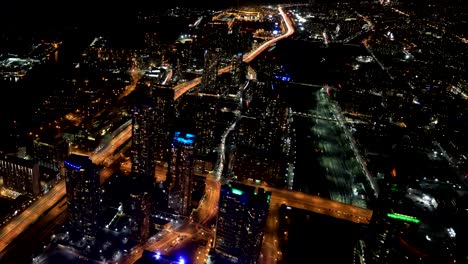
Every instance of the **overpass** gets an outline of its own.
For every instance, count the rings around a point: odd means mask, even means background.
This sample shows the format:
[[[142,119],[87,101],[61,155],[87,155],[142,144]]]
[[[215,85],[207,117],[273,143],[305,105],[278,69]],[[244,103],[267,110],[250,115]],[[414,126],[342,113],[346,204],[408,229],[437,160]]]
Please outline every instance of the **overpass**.
[[[326,198],[297,191],[294,191],[267,186],[263,184],[259,185],[258,184],[242,182],[243,184],[263,188],[268,191],[272,192],[270,203],[270,208],[279,206],[283,204],[289,206],[330,216],[336,218],[345,220],[361,224],[368,224],[372,216],[372,210],[365,208],[363,208],[352,205],[331,200]]]
[[[282,253],[278,243],[278,228],[279,210],[281,205],[291,206],[292,207],[309,211],[360,224],[369,224],[372,215],[372,211],[368,209],[362,208],[347,204],[338,202],[321,197],[300,192],[249,183],[243,183],[250,185],[260,187],[272,192],[269,209],[261,252],[262,256],[260,259],[262,264],[271,264],[275,263],[282,258]]]

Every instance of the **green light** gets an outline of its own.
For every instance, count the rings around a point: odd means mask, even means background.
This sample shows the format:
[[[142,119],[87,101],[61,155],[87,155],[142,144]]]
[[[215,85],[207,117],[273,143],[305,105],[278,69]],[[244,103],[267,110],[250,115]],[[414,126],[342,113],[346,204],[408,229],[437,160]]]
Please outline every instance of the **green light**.
[[[242,191],[238,189],[232,188],[233,195],[234,194],[239,195],[243,195],[243,191]]]
[[[387,213],[387,216],[391,218],[398,219],[396,220],[401,220],[416,223],[420,223],[420,220],[415,217],[411,216],[404,215],[396,213]]]

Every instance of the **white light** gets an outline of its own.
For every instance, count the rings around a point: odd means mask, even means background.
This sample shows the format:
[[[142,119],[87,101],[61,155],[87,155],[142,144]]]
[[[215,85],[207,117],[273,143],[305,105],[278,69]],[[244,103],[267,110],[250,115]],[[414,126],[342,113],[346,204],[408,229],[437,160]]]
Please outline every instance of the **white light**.
[[[450,237],[451,238],[455,238],[456,234],[456,232],[452,229],[454,228],[449,227],[451,228],[447,228],[447,231]]]
[[[431,241],[431,238],[427,235],[426,234],[426,239],[429,241]]]

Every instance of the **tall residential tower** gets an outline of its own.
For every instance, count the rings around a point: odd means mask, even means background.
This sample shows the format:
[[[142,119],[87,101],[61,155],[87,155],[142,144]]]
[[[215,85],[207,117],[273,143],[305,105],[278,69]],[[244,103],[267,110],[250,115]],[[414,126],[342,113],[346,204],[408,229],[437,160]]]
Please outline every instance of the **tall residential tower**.
[[[214,248],[216,253],[236,263],[252,264],[257,263],[261,248],[265,226],[269,208],[271,193],[261,188],[239,184],[232,183],[221,186],[221,193],[219,203],[219,207]]]
[[[171,157],[167,182],[168,180],[169,198],[168,203],[169,209],[173,210],[176,214],[187,216],[190,214],[192,191],[192,187],[194,175],[194,143],[195,135],[187,133],[176,132],[173,139]]]
[[[94,164],[89,157],[73,154],[64,161],[66,181],[66,186],[68,205],[68,216],[70,225],[87,239],[91,241],[95,239],[98,227],[98,222],[100,198],[100,190],[99,171],[97,165]]]

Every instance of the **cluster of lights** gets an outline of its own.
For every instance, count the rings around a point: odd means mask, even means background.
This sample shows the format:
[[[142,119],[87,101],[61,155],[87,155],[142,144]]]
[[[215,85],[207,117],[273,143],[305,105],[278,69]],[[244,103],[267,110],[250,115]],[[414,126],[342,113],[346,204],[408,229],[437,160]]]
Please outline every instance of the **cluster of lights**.
[[[162,257],[160,252],[159,251],[155,253],[154,257],[156,260],[160,260],[161,258]],[[185,260],[181,255],[178,260],[177,264],[186,264]]]

